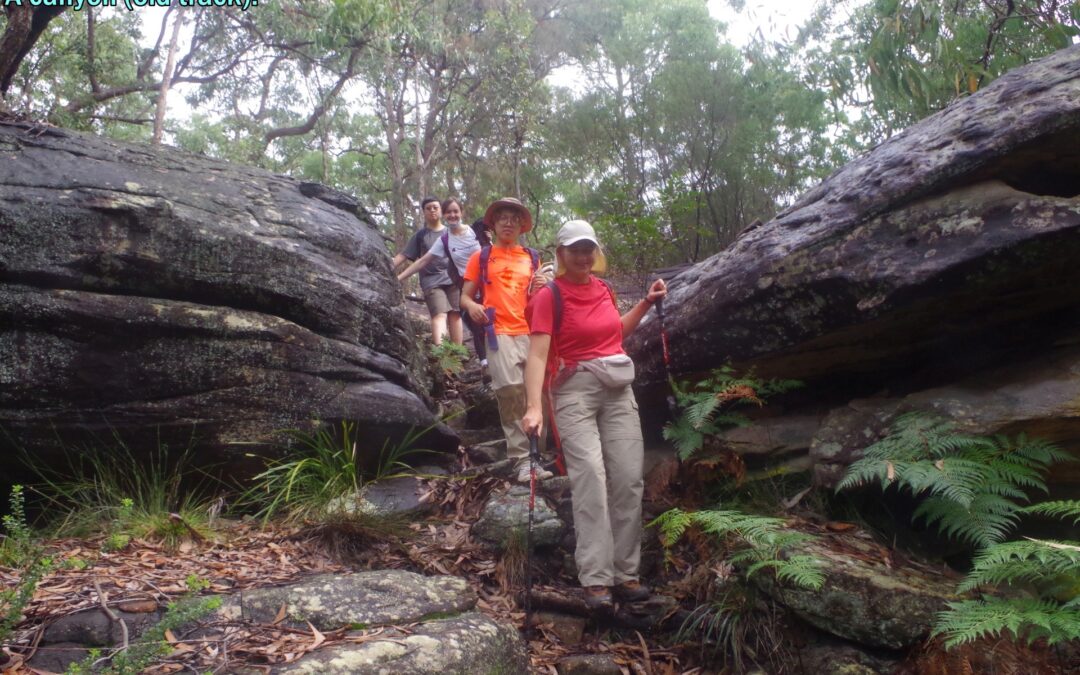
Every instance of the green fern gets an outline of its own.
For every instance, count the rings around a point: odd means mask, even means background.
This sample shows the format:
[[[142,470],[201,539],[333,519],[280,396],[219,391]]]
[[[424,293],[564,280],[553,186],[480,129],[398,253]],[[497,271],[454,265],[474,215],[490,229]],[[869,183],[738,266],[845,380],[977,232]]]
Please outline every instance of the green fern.
[[[939,613],[933,634],[944,636],[946,648],[950,648],[985,637],[1006,638],[1029,644],[1043,638],[1050,645],[1060,642],[1080,638],[1080,604],[1076,603],[1061,605],[1052,601],[1032,598],[1002,598],[985,596],[979,600],[967,600],[947,604],[949,608]]]
[[[716,435],[729,428],[748,425],[750,421],[743,415],[731,410],[735,407],[751,404],[762,405],[767,398],[802,386],[801,382],[793,380],[760,380],[751,373],[743,377],[738,376],[729,365],[712,371],[709,377],[695,383],[670,381],[678,406],[683,411],[678,418],[663,429],[663,437],[675,446],[680,458],[685,460],[702,448],[707,437]]]
[[[842,490],[876,483],[883,491],[895,486],[924,498],[914,515],[948,536],[982,548],[1004,540],[1015,527],[1032,490],[1046,492],[1045,475],[1052,463],[1073,460],[1072,456],[1039,439],[1031,439],[1021,434],[1013,440],[1001,435],[988,438],[957,433],[953,422],[921,413],[909,413],[898,418],[885,438],[865,449],[863,457],[852,464],[837,489]]]
[[[1073,525],[1080,523],[1080,501],[1072,500],[1056,501],[1044,502],[1026,507],[1021,509],[1022,513],[1032,515],[1042,515],[1067,520],[1071,520]]]
[[[778,580],[797,586],[814,590],[820,589],[825,580],[817,559],[806,555],[783,555],[794,546],[812,540],[811,536],[788,529],[783,519],[750,514],[728,510],[711,510],[687,512],[677,508],[663,513],[649,525],[659,527],[664,547],[671,548],[691,526],[722,539],[733,537],[739,542],[737,550],[728,556],[729,563],[745,569],[747,579],[763,569],[772,569]]]
[[[1023,582],[1032,585],[1044,596],[1064,597],[1067,601],[1077,596],[1077,585],[1080,581],[1080,547],[1077,543],[1030,539],[1023,539],[994,545],[979,553],[974,560],[969,575],[961,584],[958,590],[967,591],[980,587],[1006,584],[1013,585]]]

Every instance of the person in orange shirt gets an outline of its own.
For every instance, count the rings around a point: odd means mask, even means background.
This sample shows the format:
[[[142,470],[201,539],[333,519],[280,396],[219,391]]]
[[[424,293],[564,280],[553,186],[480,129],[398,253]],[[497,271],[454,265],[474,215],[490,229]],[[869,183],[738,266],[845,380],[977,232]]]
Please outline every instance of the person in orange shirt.
[[[473,254],[466,267],[461,297],[461,307],[478,326],[493,327],[495,345],[489,345],[489,370],[499,409],[502,428],[507,441],[507,457],[517,461],[517,481],[528,483],[530,478],[529,455],[529,440],[521,426],[526,404],[524,373],[529,347],[529,327],[525,314],[528,298],[550,280],[539,270],[534,270],[534,256],[518,242],[519,236],[532,228],[531,212],[518,199],[504,198],[492,203],[485,212],[484,222],[494,233],[495,238],[488,254],[486,274],[482,274],[481,266],[484,250]],[[536,476],[542,480],[552,477],[552,472],[539,468]],[[479,291],[480,301],[475,299]]]

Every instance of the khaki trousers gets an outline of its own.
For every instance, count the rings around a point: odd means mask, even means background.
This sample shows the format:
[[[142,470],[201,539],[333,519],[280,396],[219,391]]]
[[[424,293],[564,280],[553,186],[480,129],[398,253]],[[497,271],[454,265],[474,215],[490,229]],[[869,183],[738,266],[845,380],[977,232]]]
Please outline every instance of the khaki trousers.
[[[575,557],[581,586],[608,586],[638,579],[640,556],[643,479],[643,443],[637,405],[630,385],[614,389],[606,387],[590,371],[578,370],[559,386],[554,396],[554,417],[562,445],[571,486],[576,543]]]
[[[521,426],[521,420],[524,415],[526,406],[526,396],[524,382],[524,372],[529,346],[529,337],[525,335],[514,336],[496,334],[498,350],[488,352],[489,372],[497,401],[502,429],[507,442],[507,457],[521,461],[527,459],[529,451],[529,441]]]

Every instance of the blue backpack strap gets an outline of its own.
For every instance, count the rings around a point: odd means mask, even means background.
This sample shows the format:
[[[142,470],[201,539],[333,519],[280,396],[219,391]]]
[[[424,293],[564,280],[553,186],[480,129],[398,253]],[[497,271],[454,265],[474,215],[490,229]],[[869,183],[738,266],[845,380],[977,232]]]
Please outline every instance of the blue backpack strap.
[[[534,275],[539,268],[540,264],[540,256],[539,252],[535,249],[529,247],[525,247],[525,250],[529,253],[531,260],[532,268],[532,272]]]
[[[484,304],[486,285],[490,282],[488,278],[488,266],[491,254],[491,246],[486,246],[481,248],[479,263],[478,302],[482,305]]]

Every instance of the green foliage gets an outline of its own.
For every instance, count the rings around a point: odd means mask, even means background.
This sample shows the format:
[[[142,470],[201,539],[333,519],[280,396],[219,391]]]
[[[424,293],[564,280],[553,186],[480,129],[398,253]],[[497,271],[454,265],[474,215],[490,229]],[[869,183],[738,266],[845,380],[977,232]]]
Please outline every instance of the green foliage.
[[[1017,502],[1027,502],[1031,490],[1046,492],[1045,473],[1053,462],[1068,461],[1073,458],[1048,442],[1019,435],[1014,440],[1001,435],[990,438],[959,434],[952,422],[920,413],[909,413],[898,418],[885,438],[865,449],[863,458],[852,463],[837,490],[877,483],[883,491],[895,486],[923,499],[914,515],[950,537],[981,547],[1002,541],[1017,524],[1022,508]]]
[[[731,666],[731,672],[740,673],[749,672],[748,662],[768,661],[776,667],[768,672],[782,672],[792,656],[786,647],[775,605],[761,601],[760,594],[747,584],[733,583],[731,578],[717,577],[715,591],[710,593],[708,601],[695,607],[680,626],[676,639],[681,642],[700,640],[702,645],[702,658],[720,659],[723,666]]]
[[[455,375],[461,372],[464,367],[463,363],[468,357],[468,350],[465,345],[456,343],[446,337],[439,345],[431,345],[430,352],[438,367],[444,372],[449,375]]]
[[[945,637],[946,645],[952,647],[986,637],[1004,637],[1027,644],[1043,639],[1049,644],[1080,638],[1080,542],[1063,542],[1026,539],[995,544],[981,551],[974,560],[972,570],[959,587],[958,591],[965,592],[983,588],[997,588],[1003,596],[984,595],[977,599],[951,603],[938,616],[934,632]],[[1080,502],[1074,502],[1073,509],[1080,507]]]
[[[825,580],[818,562],[813,556],[799,554],[791,555],[787,551],[797,545],[814,539],[808,535],[787,529],[784,519],[756,515],[727,510],[711,510],[687,512],[677,508],[666,512],[653,521],[650,526],[658,526],[665,547],[670,548],[683,536],[688,528],[695,527],[720,539],[735,539],[737,550],[727,558],[730,563],[745,568],[744,574],[748,578],[763,570],[771,570],[779,581],[799,587],[815,590],[820,589]]]
[[[2,518],[5,534],[0,551],[2,566],[14,568],[19,577],[15,587],[0,589],[0,642],[5,641],[22,617],[22,611],[32,598],[38,582],[53,568],[52,560],[44,555],[44,550],[38,542],[26,520],[23,486],[14,485],[8,501],[10,513]]]
[[[411,470],[408,459],[431,451],[413,446],[431,427],[416,432],[413,428],[397,443],[384,442],[378,454],[378,463],[365,472],[356,422],[342,421],[338,429],[324,425],[312,433],[294,430],[286,432],[292,442],[285,457],[269,461],[266,469],[252,479],[254,484],[240,499],[241,507],[253,508],[264,521],[282,513],[291,522],[303,522],[341,516],[349,501],[359,494],[366,474],[373,481],[401,475]]]
[[[665,426],[662,436],[674,444],[681,459],[685,460],[703,447],[706,438],[718,434],[727,428],[749,425],[749,421],[745,416],[732,410],[737,406],[750,404],[763,405],[767,398],[802,386],[801,382],[793,380],[761,380],[750,374],[740,377],[729,365],[713,371],[709,377],[696,383],[684,382],[680,385],[672,380],[672,388],[678,405],[682,412],[679,418]]]
[[[168,604],[166,612],[160,621],[145,631],[141,637],[126,649],[116,650],[105,656],[98,650],[91,650],[90,655],[82,661],[71,665],[65,672],[69,675],[85,675],[105,673],[111,675],[137,675],[158,660],[170,653],[172,649],[165,636],[167,632],[176,630],[208,615],[221,606],[221,597],[198,598],[195,588],[178,600]],[[189,588],[193,587],[189,577]]]
[[[192,536],[189,526],[205,537],[208,533],[204,474],[198,473],[190,464],[190,447],[179,453],[171,453],[167,444],[159,443],[153,451],[137,456],[120,438],[115,438],[115,446],[106,448],[90,448],[69,454],[66,468],[46,467],[27,459],[28,466],[39,475],[41,482],[33,488],[47,499],[58,536],[83,536],[102,533],[108,535],[103,547],[107,550],[123,549],[132,538],[144,538],[162,542],[167,547],[175,547]]]
[[[940,613],[933,634],[945,636],[945,645],[950,648],[985,637],[1005,638],[1030,644],[1043,638],[1049,645],[1080,638],[1080,604],[1074,603],[1063,605],[1052,601],[1029,598],[1002,598],[985,596],[980,600],[969,600],[949,603],[948,609]]]
[[[802,30],[797,46],[809,85],[827,90],[837,110],[859,110],[857,120],[850,127],[862,134],[862,144],[874,143],[941,109],[958,98],[972,94],[1007,71],[1047,55],[1072,43],[1080,30],[1075,2],[1023,2],[993,3],[976,0],[871,0],[845,3],[822,3],[815,17]]]
[[[1046,492],[1045,477],[1052,463],[1074,459],[1047,442],[1020,435],[1013,440],[1001,435],[988,438],[957,433],[952,422],[920,413],[910,413],[898,418],[885,438],[866,449],[863,458],[852,464],[837,490],[876,484],[884,491],[896,486],[924,499],[914,513],[946,535],[978,547],[969,575],[957,588],[960,593],[991,587],[1006,595],[952,602],[938,617],[934,630],[950,648],[982,638],[1006,638],[1027,644],[1043,638],[1050,644],[1080,637],[1080,544],[1030,539],[1004,541],[1023,515],[1039,515],[1080,521],[1080,501],[1059,501],[1023,506],[1032,491]]]
[[[1080,524],[1080,501],[1068,500],[1061,501],[1049,501],[1031,505],[1022,509],[1022,513],[1029,515],[1041,515],[1064,520],[1071,520],[1073,525]]]
[[[1077,584],[1080,580],[1080,548],[1074,543],[1025,539],[997,544],[981,551],[974,560],[971,572],[959,587],[960,591],[972,590],[982,586],[1024,583],[1036,584],[1043,595],[1064,596],[1071,598],[1077,592]]]

